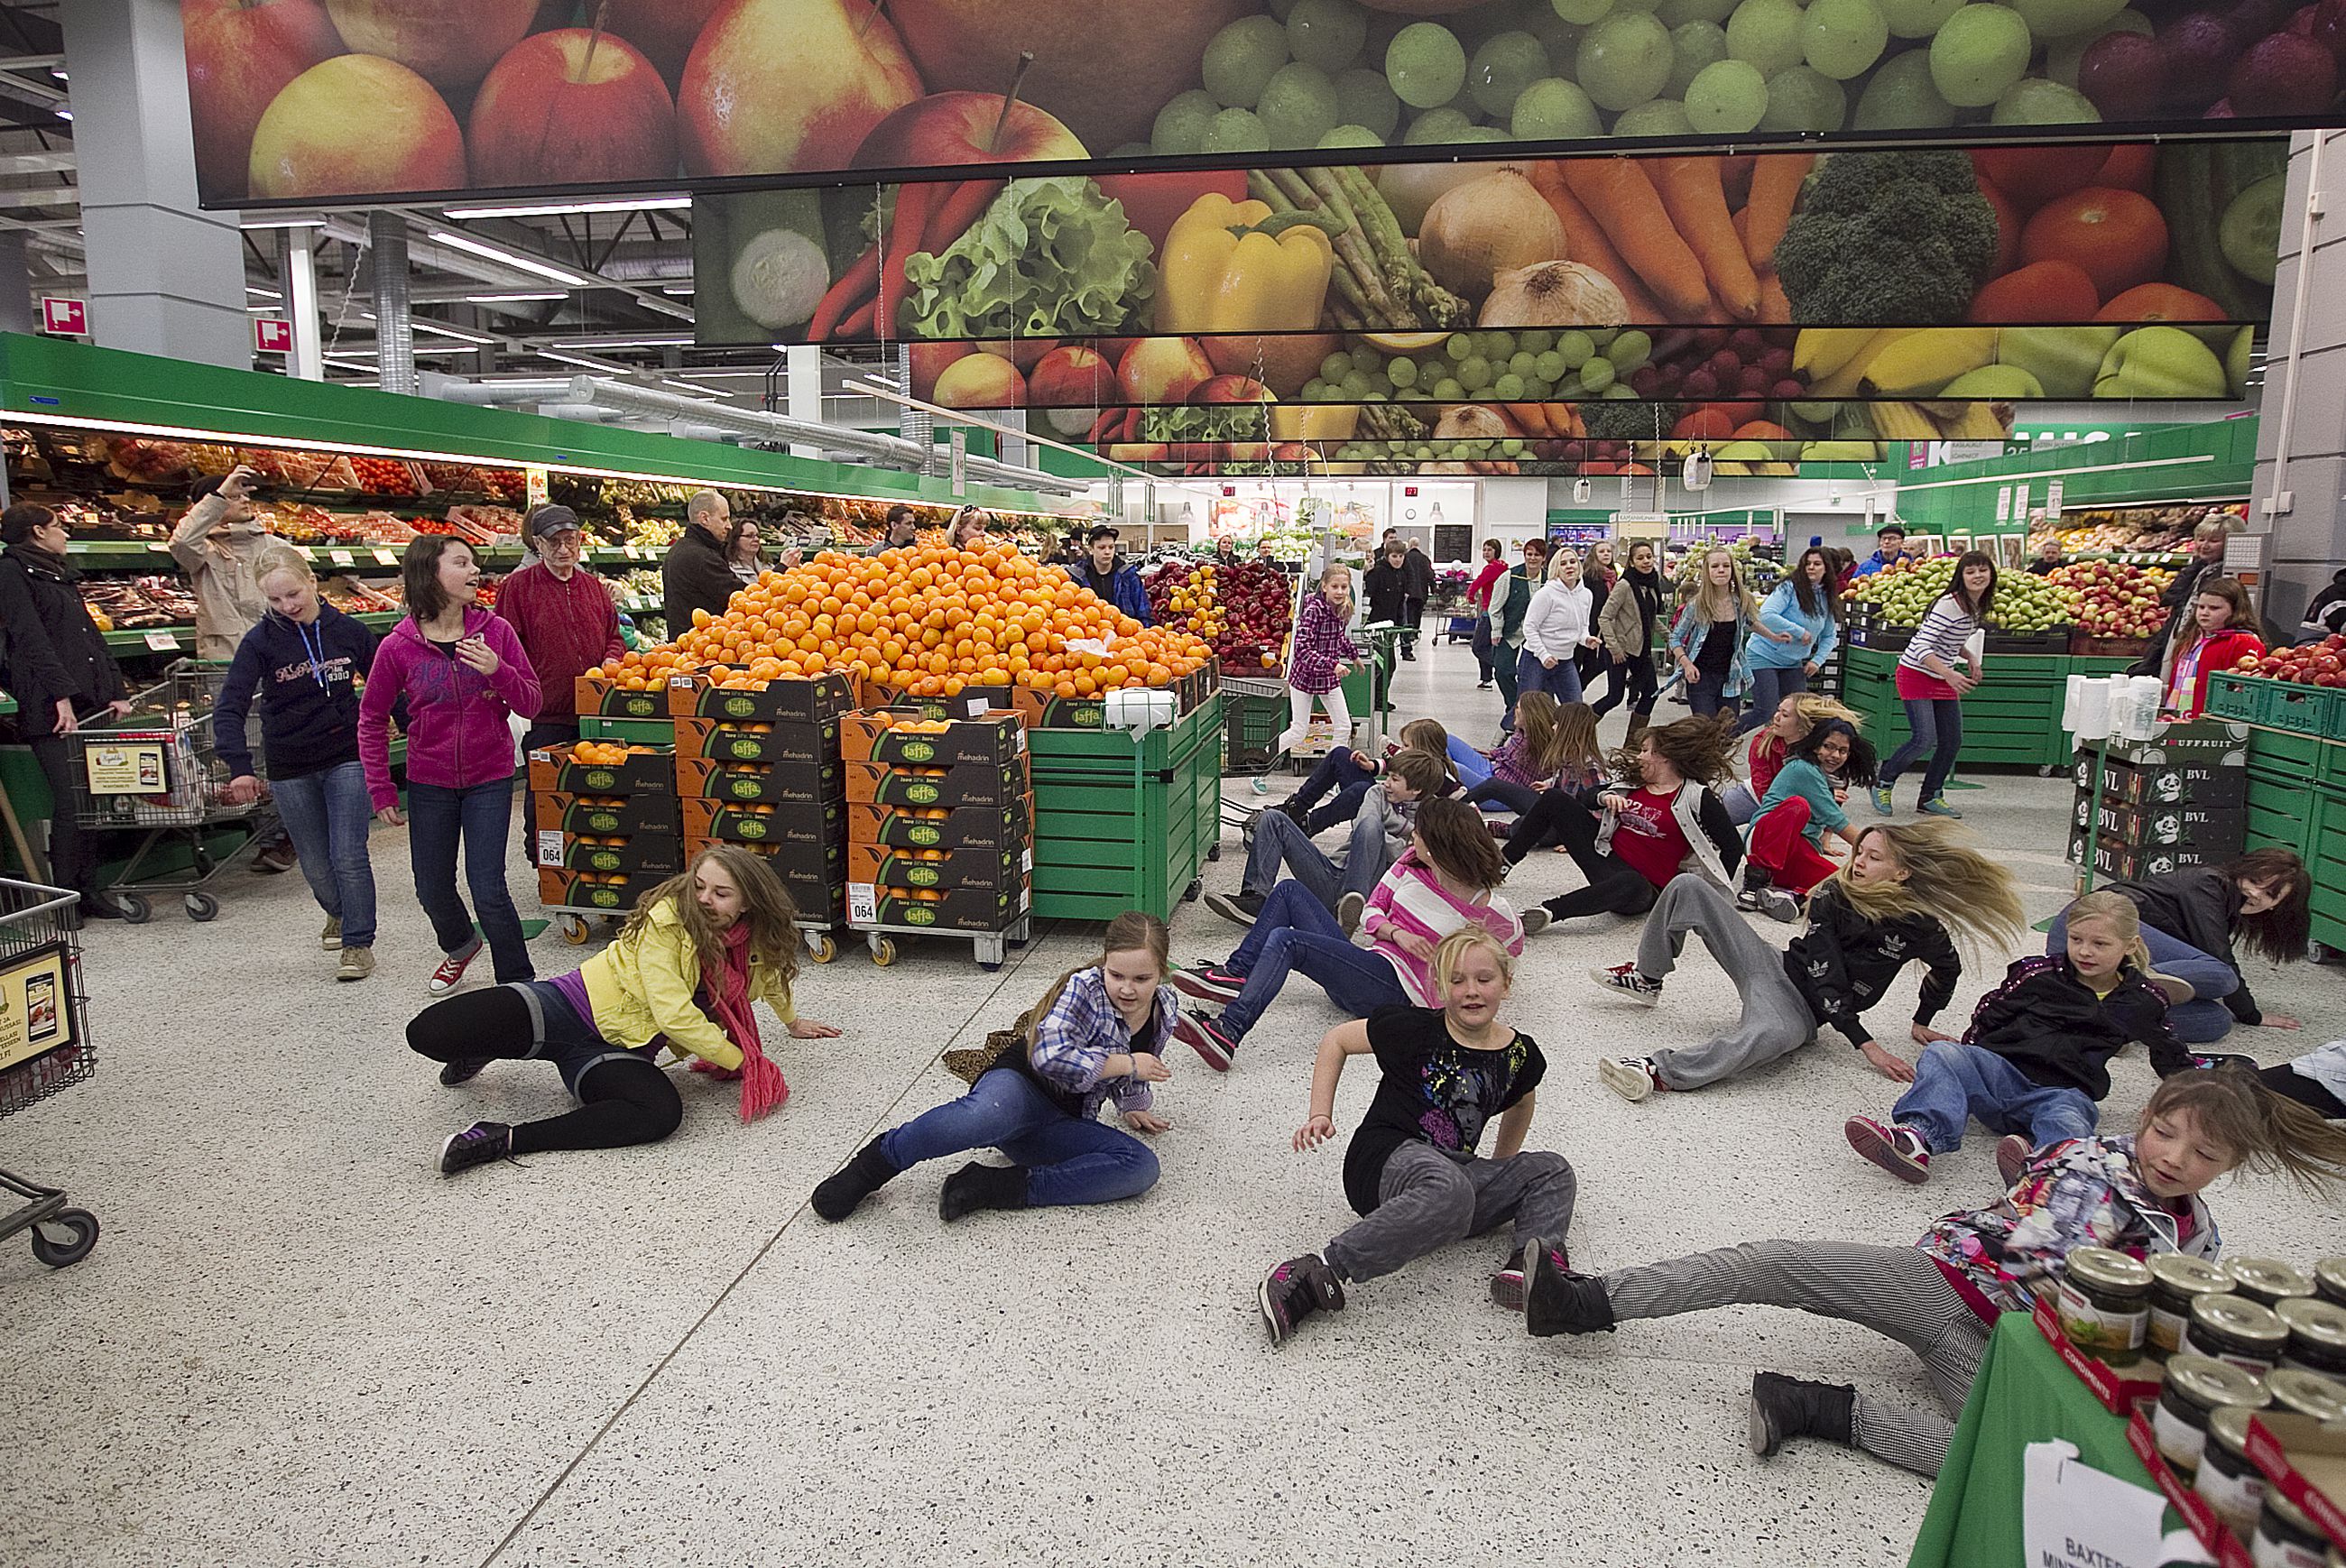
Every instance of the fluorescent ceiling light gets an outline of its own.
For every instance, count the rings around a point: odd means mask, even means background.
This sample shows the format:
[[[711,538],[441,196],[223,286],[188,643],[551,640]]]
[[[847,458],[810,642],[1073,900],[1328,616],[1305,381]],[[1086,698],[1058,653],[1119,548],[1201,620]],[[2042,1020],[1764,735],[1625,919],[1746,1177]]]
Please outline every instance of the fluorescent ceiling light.
[[[277,300],[282,298],[280,290],[248,284],[247,289],[248,293],[268,300]]]
[[[410,327],[412,331],[444,337],[476,345],[492,346],[500,341],[498,338],[447,327],[422,318],[411,317]],[[381,323],[373,312],[361,311],[362,319]]]
[[[595,279],[546,260],[447,229],[431,229],[426,232],[430,240],[513,268],[577,288],[597,288],[607,286]]]
[[[315,216],[296,217],[264,217],[241,219],[240,228],[245,230],[321,229],[327,227],[326,219]]]
[[[664,378],[660,383],[700,398],[722,402],[724,395],[683,381]]]
[[[590,355],[567,353],[550,349],[540,349],[536,351],[538,357],[615,375],[627,376],[636,373],[634,368]]]
[[[762,370],[737,370],[695,369],[679,372],[683,375],[706,379],[766,379],[770,372]]]
[[[547,302],[566,300],[568,294],[559,291],[512,291],[468,295],[464,297],[466,303],[479,304]]]
[[[61,107],[54,110],[56,117],[61,120],[71,122],[75,117],[73,112],[70,108]]]
[[[695,335],[688,333],[675,333],[629,338],[604,339],[585,339],[556,341],[551,344],[552,348],[576,351],[589,351],[681,346],[690,346],[696,342]]]
[[[690,197],[678,196],[635,199],[619,199],[558,203],[539,203],[451,208],[444,209],[445,217],[454,219],[514,218],[688,209],[692,204]]]
[[[661,285],[660,292],[672,297],[684,298],[692,298],[696,292],[696,285],[688,282],[680,284],[673,283]]]

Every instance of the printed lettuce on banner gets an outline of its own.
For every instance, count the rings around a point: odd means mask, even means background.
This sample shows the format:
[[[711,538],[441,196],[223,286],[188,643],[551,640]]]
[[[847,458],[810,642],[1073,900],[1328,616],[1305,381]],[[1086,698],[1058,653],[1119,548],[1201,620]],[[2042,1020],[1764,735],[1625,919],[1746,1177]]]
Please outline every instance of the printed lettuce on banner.
[[[1425,146],[1549,152],[1596,145],[1786,144],[1834,135],[1947,139],[2037,126],[2054,134],[2335,123],[2345,33],[2322,6],[2160,7],[2157,20],[2107,0],[2035,0],[1971,6],[1882,0],[1718,0],[1654,8],[1610,0],[182,0],[201,198],[209,206],[497,190],[664,188],[720,179],[816,186],[854,170],[1129,168],[1150,159]]]

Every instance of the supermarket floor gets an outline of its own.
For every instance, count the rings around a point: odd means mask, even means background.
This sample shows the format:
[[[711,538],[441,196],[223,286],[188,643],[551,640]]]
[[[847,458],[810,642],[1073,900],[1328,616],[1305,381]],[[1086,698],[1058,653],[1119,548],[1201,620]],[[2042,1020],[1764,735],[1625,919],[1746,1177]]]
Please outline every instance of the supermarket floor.
[[[1781,1565],[1902,1563],[1928,1496],[1923,1481],[1806,1441],[1763,1463],[1743,1448],[1745,1388],[1756,1367],[1831,1377],[1920,1400],[1923,1380],[1897,1348],[1840,1326],[1755,1308],[1639,1326],[1594,1342],[1531,1341],[1484,1291],[1504,1243],[1468,1243],[1353,1292],[1352,1308],[1271,1350],[1253,1306],[1260,1272],[1344,1224],[1337,1149],[1293,1155],[1314,1040],[1337,1016],[1307,983],[1290,987],[1228,1078],[1176,1059],[1161,1186],[1129,1206],[936,1220],[937,1167],[911,1172],[840,1227],[804,1209],[809,1189],[871,1134],[956,1092],[936,1055],[1011,1019],[1062,968],[1090,957],[1094,931],[1056,930],[994,976],[942,941],[881,972],[854,952],[803,976],[801,1010],[847,1025],[837,1044],[785,1043],[790,1106],[753,1129],[734,1123],[731,1094],[690,1078],[682,1132],[652,1148],[539,1157],[444,1181],[428,1165],[440,1138],[477,1115],[521,1119],[558,1106],[552,1074],[517,1064],[450,1092],[401,1043],[431,960],[396,835],[376,836],[388,920],[376,981],[337,987],[314,941],[319,918],[295,878],[233,883],[218,923],[97,927],[87,940],[99,1077],[0,1125],[0,1162],[65,1183],[106,1225],[87,1261],[51,1275],[17,1242],[0,1252],[0,1494],[12,1499],[4,1558],[13,1565],[230,1564],[1527,1563]],[[1657,1012],[1626,1010],[1589,991],[1582,971],[1628,955],[1630,928],[1606,920],[1535,944],[1513,1010],[1553,1063],[1532,1145],[1566,1152],[1581,1176],[1575,1257],[1598,1268],[1774,1233],[1906,1243],[1927,1216],[1991,1190],[1990,1144],[1977,1139],[1916,1192],[1851,1156],[1839,1124],[1892,1097],[1848,1051],[1821,1045],[1745,1083],[1632,1108],[1596,1086],[1594,1058],[1712,1028],[1732,1007],[1726,978],[1698,952]],[[1959,799],[2025,881],[2035,917],[2060,902],[2066,783],[1997,777]],[[2267,1179],[2218,1191],[2229,1243],[2300,1257],[2338,1249],[2338,1215]],[[2346,1031],[2346,992],[2335,970],[2255,975],[2268,1005],[2304,1014],[2304,1035],[2252,1030],[2240,1044],[2270,1060]],[[1497,710],[1460,648],[1403,667],[1402,705],[1485,739]],[[1195,904],[1175,921],[1179,959],[1221,954],[1235,933]],[[2153,1081],[2138,1056],[2122,1063],[2107,1121],[2130,1122]],[[1542,856],[1520,876],[1534,898],[1576,880],[1562,857]],[[1339,1123],[1357,1121],[1374,1075],[1360,1064],[1344,1084]],[[578,956],[550,934],[536,949],[546,972]],[[1235,830],[1213,880],[1238,876]]]

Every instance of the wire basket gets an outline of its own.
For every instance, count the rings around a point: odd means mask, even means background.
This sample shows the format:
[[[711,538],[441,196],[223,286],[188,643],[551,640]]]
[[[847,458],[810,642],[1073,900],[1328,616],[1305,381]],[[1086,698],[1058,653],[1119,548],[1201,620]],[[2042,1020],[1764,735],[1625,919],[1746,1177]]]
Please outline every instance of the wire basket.
[[[82,827],[190,827],[253,814],[255,805],[232,805],[220,799],[228,771],[217,756],[211,715],[227,667],[189,660],[169,666],[163,682],[131,697],[132,712],[122,718],[73,732],[78,765],[74,773],[76,819]]]
[[[78,938],[66,921],[76,901],[72,891],[0,878],[0,1117],[17,1112],[94,1074],[97,1056],[86,1031],[87,999]]]

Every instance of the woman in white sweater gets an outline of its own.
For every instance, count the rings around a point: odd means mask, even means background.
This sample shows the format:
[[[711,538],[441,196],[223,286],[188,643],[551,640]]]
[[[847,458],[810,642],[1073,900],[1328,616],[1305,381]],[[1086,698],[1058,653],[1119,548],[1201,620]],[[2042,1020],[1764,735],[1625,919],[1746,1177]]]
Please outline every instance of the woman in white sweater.
[[[1599,646],[1591,630],[1592,593],[1582,580],[1581,565],[1574,551],[1560,546],[1549,564],[1547,581],[1533,597],[1524,618],[1524,644],[1517,672],[1518,691],[1545,690],[1561,704],[1582,701],[1583,687],[1574,657],[1581,648]]]

